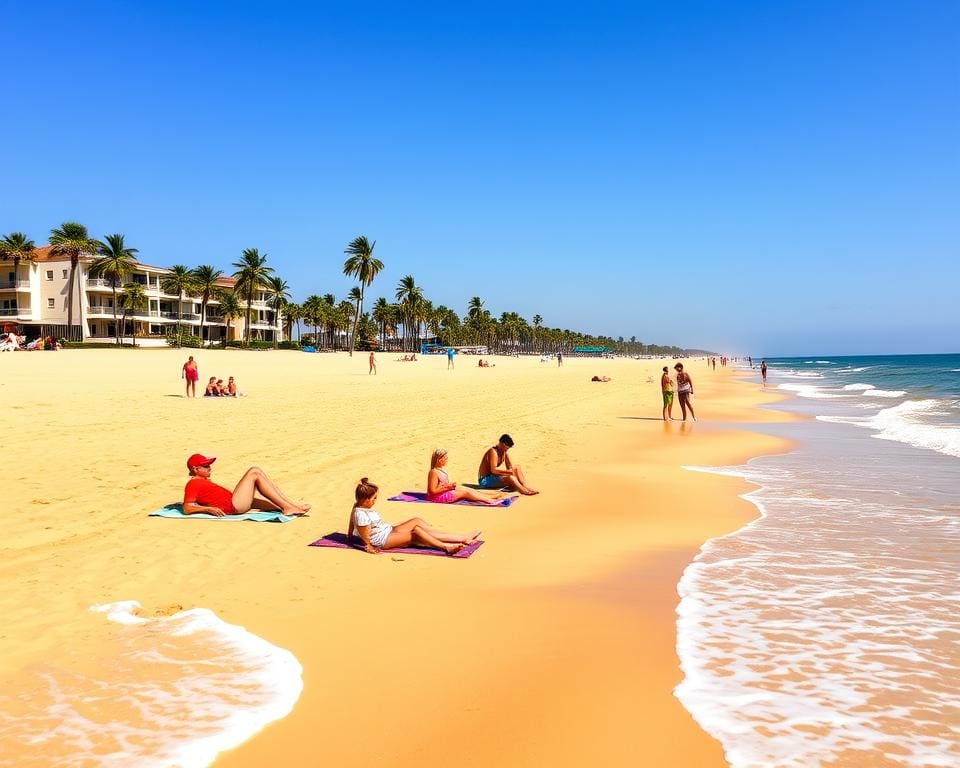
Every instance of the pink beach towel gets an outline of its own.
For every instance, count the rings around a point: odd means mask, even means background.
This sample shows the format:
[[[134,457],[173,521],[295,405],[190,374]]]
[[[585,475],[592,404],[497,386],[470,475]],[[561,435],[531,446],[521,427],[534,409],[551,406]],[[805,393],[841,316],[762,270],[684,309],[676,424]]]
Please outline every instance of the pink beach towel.
[[[388,498],[389,501],[420,503],[443,503],[441,502],[432,502],[427,498],[427,494],[423,492],[406,491],[394,496]],[[487,504],[480,502],[465,500],[450,502],[455,505],[465,505],[483,507],[497,506],[502,507],[508,507],[520,498],[516,496],[508,496],[493,504]]]
[[[484,542],[479,540],[466,546],[458,552],[452,555],[433,549],[411,547],[383,550],[384,553],[395,554],[423,555],[449,557],[463,559],[468,558],[479,549]],[[348,540],[346,534],[339,532],[333,532],[309,544],[308,546],[347,549],[354,549],[362,551],[362,543],[358,538],[354,537]]]

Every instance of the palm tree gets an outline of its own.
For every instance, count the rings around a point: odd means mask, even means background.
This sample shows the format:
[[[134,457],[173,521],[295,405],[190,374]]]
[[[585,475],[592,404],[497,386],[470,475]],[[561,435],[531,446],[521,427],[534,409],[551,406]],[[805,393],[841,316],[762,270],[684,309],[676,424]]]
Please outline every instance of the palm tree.
[[[343,275],[356,277],[359,282],[359,291],[360,295],[355,314],[353,333],[351,334],[350,349],[351,356],[355,347],[356,329],[362,309],[364,288],[370,286],[377,275],[383,268],[383,263],[372,256],[377,241],[370,243],[365,236],[358,236],[348,244],[344,252],[348,257],[343,264]]]
[[[410,327],[414,320],[413,316],[417,307],[418,303],[423,297],[422,289],[416,285],[412,275],[405,275],[398,283],[395,293],[395,297],[401,308],[401,312],[403,319],[405,341],[409,337]],[[404,349],[406,349],[406,344],[404,343]]]
[[[293,337],[293,327],[295,322],[297,327],[297,337],[299,340],[300,334],[300,328],[299,324],[303,314],[301,305],[288,301],[284,307],[283,318],[284,332],[287,339],[292,341]]]
[[[22,232],[13,232],[0,239],[0,257],[5,261],[12,258],[14,265],[14,294],[16,314],[19,315],[19,294],[18,290],[19,268],[20,262],[25,259],[32,262],[35,243]]]
[[[282,279],[278,276],[274,275],[267,279],[266,284],[272,294],[269,304],[274,310],[277,329],[274,339],[274,348],[277,349],[279,337],[281,333],[281,323],[280,321],[282,312],[289,303],[290,297],[290,288],[287,282]]]
[[[355,286],[349,290],[346,300],[351,304],[351,314],[354,318],[352,323],[353,329],[350,339],[350,346],[349,353],[352,358],[353,347],[353,343],[356,333],[356,327],[359,320],[358,316],[356,312],[362,302],[362,291],[359,287]],[[351,323],[348,322],[348,330],[350,329]]]
[[[319,327],[324,321],[324,313],[326,309],[326,302],[320,297],[316,295],[311,295],[305,301],[302,306],[303,312],[303,318],[306,323],[313,326],[314,330],[314,345],[319,349],[321,346],[319,336]]]
[[[203,334],[208,304],[210,300],[218,295],[219,291],[217,283],[223,275],[222,271],[216,269],[209,265],[201,265],[192,270],[193,289],[201,299],[200,333],[201,345],[203,341]]]
[[[181,341],[182,302],[185,294],[192,294],[195,290],[195,282],[193,273],[188,267],[179,264],[170,267],[170,274],[163,276],[160,282],[161,288],[165,293],[178,295],[177,316],[177,345],[179,348]]]
[[[273,273],[273,269],[266,264],[267,254],[261,255],[256,247],[243,250],[240,260],[232,264],[237,270],[233,275],[236,280],[236,290],[246,299],[245,334],[245,345],[249,347],[251,330],[251,323],[250,319],[253,294],[261,285],[265,284]]]
[[[123,306],[123,326],[125,327],[127,315],[131,311],[135,313],[148,305],[148,299],[141,284],[135,282],[131,282],[126,284],[123,288],[120,299]],[[132,328],[132,342],[134,347],[136,347],[136,336],[137,322],[134,317]]]
[[[537,351],[537,333],[542,325],[543,319],[539,314],[535,314],[532,319],[533,325],[533,335],[534,351]]]
[[[112,290],[114,325],[117,346],[121,344],[121,335],[119,326],[117,322],[117,286],[125,281],[133,271],[136,264],[134,257],[138,252],[138,248],[126,248],[124,235],[120,234],[107,235],[104,242],[99,242],[97,251],[98,256],[90,266],[90,276],[110,280]]]
[[[381,349],[385,348],[386,333],[386,329],[392,318],[392,313],[391,306],[384,297],[379,297],[373,306],[372,318],[378,325],[379,329],[380,345]]]
[[[76,273],[81,254],[92,254],[96,252],[99,244],[96,240],[89,237],[86,227],[76,222],[65,222],[58,228],[52,229],[49,238],[49,242],[53,247],[50,254],[69,257],[71,265],[68,286],[68,333],[73,334],[73,316],[74,292],[80,300],[80,295],[79,285],[76,279]]]
[[[242,315],[242,308],[235,293],[231,291],[226,291],[219,298],[219,304],[220,314],[226,324],[226,328],[223,340],[223,347],[226,348],[231,326],[231,321],[238,318]]]

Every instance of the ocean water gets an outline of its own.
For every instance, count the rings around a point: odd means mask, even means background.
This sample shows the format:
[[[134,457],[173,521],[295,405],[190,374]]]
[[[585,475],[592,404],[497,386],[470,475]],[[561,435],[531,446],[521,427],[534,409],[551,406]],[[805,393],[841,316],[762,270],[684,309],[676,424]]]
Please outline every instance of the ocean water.
[[[91,608],[110,623],[106,636],[96,649],[82,649],[65,663],[41,665],[29,670],[14,694],[0,689],[0,766],[34,766],[38,768],[203,768],[211,764],[219,752],[235,747],[271,722],[288,715],[302,691],[302,669],[293,654],[219,618],[208,609],[196,608],[165,617],[145,618],[137,615],[137,602],[125,601]]]
[[[739,467],[692,468],[744,477],[758,487],[745,496],[758,507],[760,517],[735,533],[707,542],[681,579],[678,612],[678,649],[684,677],[675,694],[705,730],[719,739],[733,768],[845,766],[960,766],[960,355],[879,357],[812,357],[768,361],[768,384],[793,396],[779,407],[816,417],[808,421],[760,427],[762,431],[793,439],[799,447],[787,455],[757,458]],[[745,371],[759,383],[759,371]]]

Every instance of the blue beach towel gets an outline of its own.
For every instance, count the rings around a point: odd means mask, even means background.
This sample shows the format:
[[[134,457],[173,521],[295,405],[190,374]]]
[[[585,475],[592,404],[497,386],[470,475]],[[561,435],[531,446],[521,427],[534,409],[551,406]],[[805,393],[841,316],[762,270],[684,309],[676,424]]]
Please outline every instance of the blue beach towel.
[[[149,516],[155,516],[178,519],[191,519],[195,518],[202,519],[225,520],[246,520],[258,522],[272,522],[285,523],[291,521],[294,517],[284,515],[277,511],[266,511],[262,510],[249,512],[238,515],[229,515],[222,517],[205,513],[197,513],[186,516],[183,512],[181,503],[170,504],[150,513]]]

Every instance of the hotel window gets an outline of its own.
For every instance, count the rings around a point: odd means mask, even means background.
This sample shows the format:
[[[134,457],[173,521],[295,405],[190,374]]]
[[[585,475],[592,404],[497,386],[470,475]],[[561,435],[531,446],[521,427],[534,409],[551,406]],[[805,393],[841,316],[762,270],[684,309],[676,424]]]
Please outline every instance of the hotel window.
[[[54,277],[54,273],[53,270],[47,270],[46,273],[46,279],[52,281]]]
[[[55,309],[55,299],[53,298],[48,298],[47,301],[47,307],[51,309]]]
[[[63,269],[62,272],[62,277],[63,279],[67,279],[68,275],[68,271],[67,269]]]

